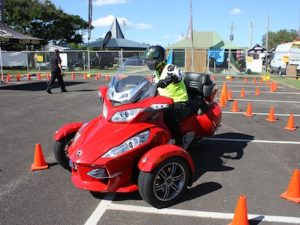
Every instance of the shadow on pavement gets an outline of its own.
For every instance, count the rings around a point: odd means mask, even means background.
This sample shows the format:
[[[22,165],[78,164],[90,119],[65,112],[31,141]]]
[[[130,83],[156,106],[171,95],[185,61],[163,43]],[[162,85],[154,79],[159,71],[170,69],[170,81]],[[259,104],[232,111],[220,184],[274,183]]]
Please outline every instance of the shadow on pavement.
[[[217,171],[215,172],[224,171],[229,171],[235,169],[225,164],[230,160],[238,160],[242,158],[244,153],[244,149],[245,149],[248,143],[247,141],[237,141],[239,142],[231,141],[222,141],[219,139],[238,139],[249,140],[249,141],[254,139],[254,137],[246,134],[236,133],[226,133],[220,134],[213,136],[213,138],[219,138],[216,141],[212,140],[203,140],[196,144],[192,146],[189,151],[194,161],[196,169],[194,177],[194,181],[198,179],[205,173],[209,171]]]
[[[32,91],[45,91],[47,87],[47,81],[37,81],[39,82],[33,81],[35,82],[30,82],[18,84],[9,84],[1,86],[0,85],[0,90],[13,90]],[[76,85],[83,84],[87,82],[72,82],[68,81],[64,83],[66,87]],[[59,84],[56,81],[54,88],[60,88]]]

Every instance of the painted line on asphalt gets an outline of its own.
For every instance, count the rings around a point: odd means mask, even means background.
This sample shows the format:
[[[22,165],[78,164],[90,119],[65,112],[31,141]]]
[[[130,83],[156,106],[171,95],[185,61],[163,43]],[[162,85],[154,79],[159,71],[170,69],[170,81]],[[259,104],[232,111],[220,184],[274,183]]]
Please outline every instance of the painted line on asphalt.
[[[233,99],[236,100],[241,101],[245,101],[260,102],[266,102],[281,103],[289,103],[300,104],[300,101],[295,101],[279,100],[266,100],[250,99]]]
[[[287,94],[296,95],[300,95],[300,92],[276,92],[264,91],[260,91],[261,94]],[[248,93],[255,93],[255,91],[245,91]],[[231,91],[234,93],[239,93],[242,91]]]
[[[116,194],[117,193],[110,193],[104,196],[104,197],[98,205],[92,214],[85,223],[85,225],[97,225],[100,220],[102,216],[109,207],[109,206],[114,198]]]
[[[211,212],[199,211],[189,210],[171,209],[167,208],[163,209],[155,209],[157,208],[139,206],[125,205],[112,203],[108,206],[107,210],[113,210],[133,212],[153,214],[166,215],[180,216],[204,218],[217,219],[226,219],[231,220],[235,214],[231,213]],[[248,219],[259,221],[271,222],[280,223],[299,224],[300,222],[300,217],[286,217],[282,216],[262,215],[248,214]]]
[[[226,111],[222,111],[223,114],[243,114],[246,112],[234,112]],[[273,114],[276,116],[284,116],[288,117],[291,115],[289,114]],[[265,116],[270,114],[268,113],[252,113],[255,115],[263,115]],[[296,117],[300,117],[300,114],[293,114],[295,118]]]
[[[207,137],[205,137],[201,139],[203,140],[212,141],[219,141],[236,142],[245,142],[250,143],[248,142],[258,143],[262,143],[279,144],[291,144],[300,145],[300,142],[292,141],[281,141],[265,140],[261,140],[245,139],[237,139],[225,138],[221,138],[211,137],[213,138]]]

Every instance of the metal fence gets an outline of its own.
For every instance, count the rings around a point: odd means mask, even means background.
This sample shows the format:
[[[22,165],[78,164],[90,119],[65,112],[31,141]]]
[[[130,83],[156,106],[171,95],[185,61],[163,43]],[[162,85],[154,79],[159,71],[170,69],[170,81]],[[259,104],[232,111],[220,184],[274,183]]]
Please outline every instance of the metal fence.
[[[187,69],[187,65],[192,64],[195,71],[199,70],[199,66],[201,65],[201,72],[208,72],[212,71],[216,73],[220,73],[223,71],[234,67],[237,72],[242,72],[245,68],[245,60],[244,53],[240,51],[232,51],[202,50],[196,49],[192,51],[192,57],[190,50],[182,49],[182,50],[173,50],[173,63],[183,68]],[[79,71],[101,70],[105,69],[114,69],[129,57],[141,57],[144,55],[144,51],[99,51],[77,50],[70,50],[59,53],[62,59],[63,68],[66,72]],[[50,59],[53,52],[39,51],[27,51],[23,52],[1,52],[1,65],[4,70],[22,70],[30,72],[31,71],[41,71],[50,70]],[[167,51],[168,56],[169,51]]]

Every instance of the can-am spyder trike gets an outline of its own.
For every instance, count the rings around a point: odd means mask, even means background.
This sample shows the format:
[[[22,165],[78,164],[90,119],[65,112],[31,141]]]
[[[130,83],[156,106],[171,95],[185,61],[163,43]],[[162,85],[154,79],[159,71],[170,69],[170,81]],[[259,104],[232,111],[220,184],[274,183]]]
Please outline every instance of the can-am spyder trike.
[[[143,199],[156,208],[162,208],[174,204],[182,195],[188,186],[192,184],[195,169],[193,160],[188,152],[184,148],[170,143],[171,135],[163,120],[163,112],[171,107],[173,103],[172,99],[158,95],[156,85],[148,80],[152,73],[144,63],[142,58],[137,64],[135,59],[129,59],[122,64],[118,73],[110,81],[109,85],[99,87],[99,94],[102,104],[102,114],[88,122],[78,122],[65,125],[55,132],[54,138],[56,142],[54,152],[56,158],[61,166],[71,171],[71,180],[76,187],[94,192],[129,192],[138,191]],[[221,109],[214,100],[217,90],[215,85],[207,74],[191,73],[186,73],[184,79],[189,95],[190,113],[181,123],[181,129],[184,143],[187,147],[192,141],[200,139],[204,136],[214,135],[215,130],[221,123]]]

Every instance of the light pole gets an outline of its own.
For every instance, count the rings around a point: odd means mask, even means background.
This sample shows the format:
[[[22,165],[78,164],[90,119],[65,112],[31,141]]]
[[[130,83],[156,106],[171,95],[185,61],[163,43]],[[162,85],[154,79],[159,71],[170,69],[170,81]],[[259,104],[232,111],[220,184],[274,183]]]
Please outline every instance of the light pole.
[[[265,67],[266,73],[267,75],[268,69],[268,48],[269,34],[268,35],[269,31],[269,25],[270,15],[268,15],[266,19],[267,21],[266,29],[265,46],[267,52],[265,58],[265,65],[266,63]]]

